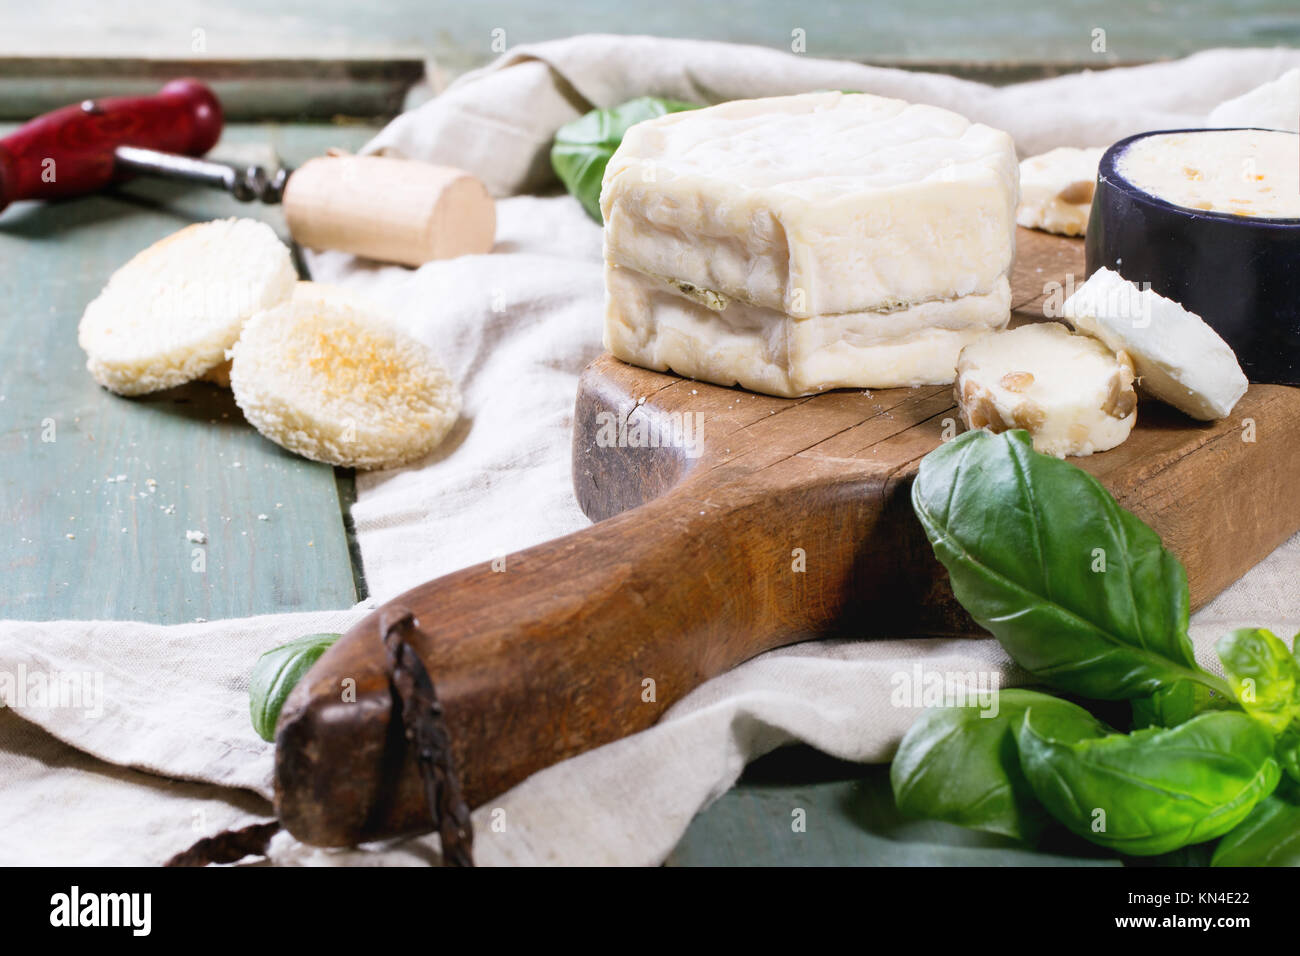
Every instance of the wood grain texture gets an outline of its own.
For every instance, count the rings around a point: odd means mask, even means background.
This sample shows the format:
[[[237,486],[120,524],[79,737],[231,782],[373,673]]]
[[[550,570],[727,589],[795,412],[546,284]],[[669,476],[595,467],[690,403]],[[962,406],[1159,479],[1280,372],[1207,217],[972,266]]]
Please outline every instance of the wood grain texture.
[[[28,619],[135,619],[163,623],[348,606],[357,599],[333,468],[295,457],[262,438],[244,422],[229,393],[201,383],[132,400],[113,395],[92,382],[76,339],[81,312],[113,271],[145,246],[193,221],[231,215],[262,217],[285,235],[277,207],[241,204],[213,190],[140,180],[111,193],[61,203],[18,203],[0,215],[0,356],[0,518],[6,529],[0,617]],[[307,131],[299,141],[292,132],[230,128],[216,151],[266,149],[270,136],[289,154],[317,153],[330,143],[354,147],[366,130]],[[203,546],[186,539],[190,530],[207,534]],[[204,570],[195,571],[195,547],[203,548]]]
[[[955,603],[907,500],[919,460],[956,429],[950,386],[865,392],[848,389],[800,399],[774,398],[633,368],[606,356],[591,364],[581,379],[575,412],[574,477],[578,499],[596,526],[507,558],[505,567],[475,566],[414,589],[391,603],[412,609],[424,628],[414,644],[438,686],[468,801],[476,806],[542,767],[650,725],[691,688],[765,650],[814,637],[970,632],[974,626]],[[1139,410],[1139,428],[1121,448],[1081,462],[1162,535],[1187,564],[1195,603],[1201,605],[1300,526],[1300,498],[1283,492],[1300,468],[1300,448],[1286,437],[1300,428],[1300,390],[1256,386],[1227,422],[1204,426],[1148,403]],[[286,827],[308,843],[341,844],[429,827],[412,755],[393,725],[376,613],[360,623],[323,657],[287,702],[277,736],[277,807]],[[1013,293],[1019,322],[1041,319],[1043,292],[1083,269],[1081,242],[1021,230]],[[639,423],[655,434],[684,415],[701,422],[700,443],[632,441]],[[339,700],[343,679],[356,680],[357,702]],[[1258,441],[1242,442],[1243,418],[1254,419]]]

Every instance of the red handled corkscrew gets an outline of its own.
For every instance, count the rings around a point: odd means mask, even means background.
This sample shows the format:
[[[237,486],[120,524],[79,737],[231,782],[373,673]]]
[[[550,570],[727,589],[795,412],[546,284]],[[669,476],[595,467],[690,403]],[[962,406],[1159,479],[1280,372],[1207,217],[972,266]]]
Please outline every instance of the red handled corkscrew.
[[[118,156],[119,149],[125,147],[175,154],[177,159],[202,156],[216,143],[224,126],[221,104],[208,86],[194,79],[180,79],[168,83],[155,96],[106,98],[65,107],[32,120],[0,141],[0,209],[17,200],[63,198],[95,192],[135,170]]]

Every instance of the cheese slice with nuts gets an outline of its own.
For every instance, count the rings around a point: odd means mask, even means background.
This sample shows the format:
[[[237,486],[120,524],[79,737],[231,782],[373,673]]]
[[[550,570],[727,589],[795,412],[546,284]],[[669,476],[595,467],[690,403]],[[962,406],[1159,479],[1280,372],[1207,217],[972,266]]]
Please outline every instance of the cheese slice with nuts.
[[[1062,147],[1024,160],[1020,165],[1020,201],[1017,213],[1018,225],[1068,236],[1085,235],[1100,161],[1106,149]]]
[[[742,101],[660,117],[630,128],[606,169],[601,196],[607,276],[606,343],[616,356],[637,364],[783,396],[839,387],[872,387],[952,381],[958,350],[979,333],[1004,325],[1008,317],[1007,273],[1013,256],[1018,173],[1011,137],[945,110],[869,95],[828,92]]]
[[[1062,316],[1079,330],[1096,337],[1112,349],[1124,351],[1131,356],[1143,390],[1198,420],[1225,419],[1249,385],[1231,348],[1201,318],[1148,288],[1140,288],[1110,269],[1098,269],[1062,306]]]
[[[994,432],[1023,428],[1031,434],[1035,450],[1058,457],[1091,455],[1117,446],[1128,437],[1136,421],[1136,398],[1133,366],[1128,356],[1089,336],[1073,333],[1059,323],[1037,323],[987,335],[963,349],[958,360],[954,391],[963,423],[969,428],[986,428]]]

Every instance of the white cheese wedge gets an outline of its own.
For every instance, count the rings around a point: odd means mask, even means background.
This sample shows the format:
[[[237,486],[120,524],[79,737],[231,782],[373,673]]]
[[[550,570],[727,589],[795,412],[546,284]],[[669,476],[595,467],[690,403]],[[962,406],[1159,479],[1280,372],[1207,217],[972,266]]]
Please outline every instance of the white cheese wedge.
[[[1059,323],[1038,323],[988,334],[961,351],[954,390],[962,420],[968,428],[986,428],[996,433],[1021,427],[1031,433],[1035,450],[1059,457],[1088,455],[1115,447],[1128,437],[1136,421],[1136,395],[1133,387],[1134,371],[1127,355],[1110,349],[1094,338],[1073,333]]]
[[[1094,273],[1062,306],[1062,316],[1077,329],[1098,338],[1111,349],[1122,350],[1131,356],[1143,390],[1198,420],[1212,420],[1226,418],[1249,385],[1230,346],[1198,316],[1149,289],[1142,289],[1105,267]]]
[[[1278,78],[1237,97],[1223,102],[1209,114],[1208,125],[1214,127],[1257,127],[1295,132],[1300,130],[1300,67],[1289,71]]]
[[[942,109],[864,94],[821,93],[731,102],[656,118],[631,127],[605,170],[601,199],[606,259],[618,265],[690,284],[702,292],[795,316],[817,316],[874,310],[992,293],[1013,259],[1018,169],[1011,136]]]
[[[1061,147],[1022,161],[1020,165],[1020,201],[1017,213],[1018,225],[1067,236],[1081,236],[1086,231],[1099,165],[1106,148],[1085,148]]]
[[[1262,218],[1300,218],[1300,138],[1294,133],[1266,130],[1210,130],[1150,135],[1134,141],[1119,158],[1116,169],[1131,184],[1174,205],[1206,211]]]
[[[948,383],[954,379],[957,355],[965,345],[1006,324],[1009,318],[1010,288],[1005,276],[998,279],[991,293],[929,302],[895,311],[846,313],[800,318],[700,291],[676,282],[606,263],[607,307],[604,345],[619,359],[647,368],[679,374],[722,385],[736,385],[773,395],[792,397],[840,387],[881,388]]]

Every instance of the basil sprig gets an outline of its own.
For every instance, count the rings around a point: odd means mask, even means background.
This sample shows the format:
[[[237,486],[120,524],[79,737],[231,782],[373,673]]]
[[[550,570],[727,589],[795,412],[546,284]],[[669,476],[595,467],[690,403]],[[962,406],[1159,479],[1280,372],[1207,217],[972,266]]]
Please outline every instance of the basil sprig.
[[[262,654],[255,664],[250,679],[250,713],[253,726],[258,735],[267,741],[273,741],[278,718],[284,703],[292,689],[311,667],[342,635],[334,633],[318,633],[304,636]]]
[[[972,707],[931,709],[918,720],[902,741],[890,775],[900,810],[1033,841],[1053,821],[1080,837],[1130,856],[1156,856],[1222,838],[1212,860],[1217,865],[1300,863],[1300,654],[1264,629],[1238,629],[1217,644],[1227,680],[1197,666],[1187,631],[1189,598],[1185,570],[1150,528],[1118,504],[1095,479],[1070,463],[1035,453],[1028,433],[972,431],[946,444],[923,459],[912,493],[913,506],[960,602],[1039,683],[1089,700],[1130,700],[1134,720],[1127,732],[1109,727],[1083,707],[1036,691],[1002,691],[995,718]]]
[[[577,198],[589,215],[598,223],[602,222],[600,199],[602,181],[607,164],[628,130],[637,123],[668,114],[699,108],[696,104],[647,96],[638,98],[609,109],[595,109],[560,128],[556,135],[551,152],[552,167],[570,194]]]

